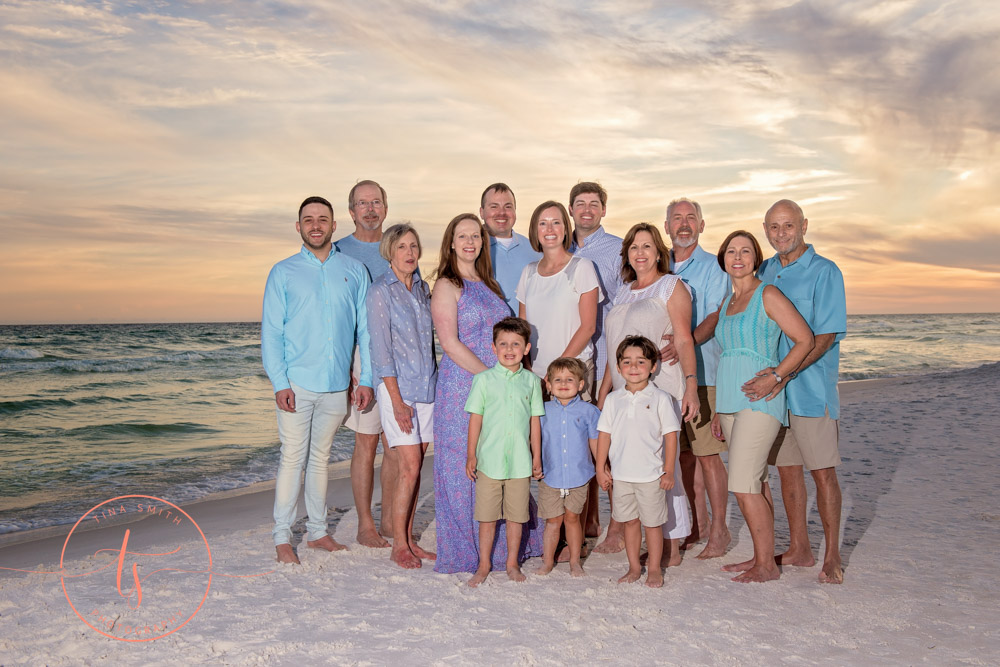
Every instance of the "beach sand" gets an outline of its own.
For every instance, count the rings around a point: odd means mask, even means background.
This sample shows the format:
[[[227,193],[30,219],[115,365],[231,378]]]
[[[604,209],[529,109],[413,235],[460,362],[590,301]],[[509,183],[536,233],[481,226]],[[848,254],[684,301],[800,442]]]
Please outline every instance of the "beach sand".
[[[469,575],[436,575],[428,563],[421,571],[402,571],[388,560],[388,551],[363,548],[353,540],[357,522],[344,472],[329,487],[331,532],[352,550],[333,554],[299,548],[302,566],[277,566],[270,535],[272,491],[266,487],[183,507],[200,526],[211,551],[213,573],[206,597],[207,573],[162,572],[145,575],[143,609],[175,609],[173,626],[197,612],[180,630],[153,641],[129,642],[110,639],[84,624],[67,602],[67,592],[96,627],[117,617],[114,633],[143,617],[117,595],[115,569],[125,527],[131,527],[130,551],[162,552],[180,548],[172,568],[205,571],[207,550],[185,516],[179,524],[154,514],[137,523],[74,533],[63,573],[95,575],[62,580],[57,571],[67,528],[29,535],[30,541],[0,547],[0,567],[56,572],[52,575],[0,571],[0,662],[4,664],[423,664],[563,664],[580,662],[734,665],[789,664],[996,664],[1000,659],[1000,592],[994,558],[1000,547],[1000,503],[994,490],[998,464],[996,428],[1000,427],[1000,364],[960,372],[842,384],[841,452],[845,460],[839,471],[843,492],[845,581],[842,586],[817,584],[820,566],[784,569],[780,581],[757,585],[735,584],[718,566],[751,556],[752,544],[734,500],[730,498],[729,525],[736,539],[725,558],[704,562],[690,557],[667,571],[664,589],[613,583],[626,569],[625,554],[593,555],[585,563],[587,578],[571,579],[564,564],[547,577],[531,576],[538,559],[526,563],[527,583],[513,584],[497,572],[478,590],[463,585]],[[417,523],[423,547],[434,549],[433,498],[427,461]],[[809,480],[810,533],[816,556],[822,556],[822,533]],[[776,527],[779,552],[788,541],[783,511],[778,501]],[[125,589],[132,581],[128,556],[123,577]],[[155,557],[144,557],[144,572],[155,570]]]

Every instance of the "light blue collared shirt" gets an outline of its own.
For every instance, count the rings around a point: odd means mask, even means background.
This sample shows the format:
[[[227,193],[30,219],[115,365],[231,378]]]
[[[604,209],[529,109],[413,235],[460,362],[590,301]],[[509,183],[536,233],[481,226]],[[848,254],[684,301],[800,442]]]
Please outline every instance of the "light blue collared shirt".
[[[707,317],[718,310],[725,298],[729,296],[732,290],[729,277],[719,266],[717,257],[697,246],[690,257],[681,263],[674,263],[672,250],[670,256],[671,271],[682,279],[688,286],[692,294],[692,331]],[[715,386],[721,348],[714,337],[695,347],[699,386]]]
[[[367,293],[368,330],[370,334],[372,371],[376,387],[386,377],[396,377],[402,399],[423,403],[434,403],[437,371],[433,339],[433,327],[430,308],[430,291],[425,282],[417,275],[413,276],[412,290],[408,290],[391,269],[377,278]]]
[[[623,239],[606,232],[601,225],[597,230],[585,239],[582,247],[573,242],[570,250],[574,254],[591,260],[596,267],[604,299],[599,304],[596,330],[592,340],[595,346],[596,354],[595,362],[596,374],[595,387],[600,387],[607,362],[607,347],[604,330],[605,318],[614,304],[613,299],[623,284],[621,273],[621,254]]]
[[[830,419],[839,419],[839,395],[837,387],[839,376],[839,341],[846,336],[846,297],[843,275],[834,262],[817,254],[812,245],[808,245],[804,254],[783,268],[777,255],[763,262],[757,273],[758,278],[766,283],[775,285],[793,304],[816,335],[834,333],[834,342],[822,356],[787,383],[785,390],[790,414],[806,417],[823,417],[828,411]],[[779,358],[783,358],[794,344],[783,334],[779,338]]]
[[[519,304],[515,293],[523,270],[528,264],[541,258],[542,254],[532,249],[529,240],[520,234],[512,232],[513,242],[507,248],[493,236],[489,236],[489,246],[494,276],[500,287],[507,305],[511,308],[513,314],[517,316]]]
[[[587,483],[595,474],[595,466],[589,446],[589,439],[598,439],[597,425],[601,412],[592,404],[584,401],[577,395],[565,406],[555,398],[544,404],[545,414],[541,417],[542,453],[544,480],[547,485],[556,489],[572,489]]]
[[[263,366],[276,392],[290,388],[290,381],[313,392],[333,392],[346,390],[350,383],[350,371],[355,341],[361,349],[361,385],[372,387],[366,307],[366,298],[370,281],[364,265],[333,248],[322,264],[304,244],[300,252],[274,265],[267,279],[264,295],[261,330],[261,342]]]

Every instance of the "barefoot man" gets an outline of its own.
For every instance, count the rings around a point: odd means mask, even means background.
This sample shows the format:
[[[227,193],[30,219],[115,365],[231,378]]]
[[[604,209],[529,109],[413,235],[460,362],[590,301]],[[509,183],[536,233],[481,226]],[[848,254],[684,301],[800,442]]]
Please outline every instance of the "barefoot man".
[[[703,250],[698,243],[705,224],[698,202],[680,198],[669,203],[666,210],[665,230],[671,239],[670,267],[687,284],[692,293],[692,329],[696,347],[696,353],[700,412],[696,421],[683,423],[680,435],[680,460],[688,495],[696,517],[696,534],[704,537],[707,515],[704,497],[706,490],[711,507],[711,524],[708,530],[708,542],[696,558],[703,559],[722,557],[732,538],[726,524],[728,496],[727,472],[720,455],[728,447],[711,435],[711,421],[715,411],[715,387],[720,348],[714,337],[719,307],[731,290],[729,276],[720,269],[716,255]],[[661,351],[661,360],[672,364],[677,363],[678,357],[670,340]]]
[[[305,504],[307,512],[307,547],[332,551],[346,549],[327,533],[326,504],[329,456],[334,434],[346,416],[352,354],[356,341],[361,349],[360,385],[354,391],[361,410],[372,400],[369,342],[365,301],[370,281],[365,266],[333,248],[331,239],[336,226],[332,205],[323,197],[309,197],[302,202],[295,226],[304,243],[298,253],[274,265],[268,277],[264,294],[261,331],[263,365],[275,391],[281,452],[275,490],[273,538],[279,563],[300,563],[290,543],[303,467],[305,471]]]
[[[763,263],[758,272],[761,281],[777,286],[793,303],[814,332],[816,346],[797,369],[772,388],[774,380],[760,376],[743,386],[751,400],[774,396],[784,386],[789,410],[789,427],[780,432],[776,441],[777,455],[772,449],[772,462],[778,466],[783,500],[789,522],[790,544],[788,551],[776,557],[779,565],[810,567],[815,564],[806,526],[806,491],[803,466],[811,471],[817,490],[817,504],[826,544],[823,566],[819,576],[820,583],[842,583],[843,575],[839,546],[842,497],[835,468],[841,462],[838,446],[839,395],[837,385],[839,369],[839,342],[846,334],[846,302],[843,276],[835,263],[819,255],[804,240],[808,222],[799,206],[791,200],[780,200],[769,209],[764,219],[764,232],[777,254]],[[783,334],[779,343],[779,354],[785,354],[791,345]]]
[[[357,400],[352,395],[345,426],[355,432],[355,446],[351,459],[350,473],[353,496],[358,516],[357,542],[368,547],[388,547],[389,543],[382,537],[392,537],[391,518],[397,469],[395,452],[387,444],[380,418],[380,411],[375,397],[363,410],[358,408]],[[388,208],[386,191],[376,182],[371,180],[361,180],[353,187],[348,195],[349,213],[356,227],[354,232],[336,242],[337,250],[365,265],[372,283],[389,270],[389,262],[382,257],[379,249]],[[380,470],[381,500],[381,532],[376,528],[372,511],[374,476],[374,462],[381,434],[383,458]],[[352,385],[357,385],[360,363],[359,351],[356,347],[352,367]]]

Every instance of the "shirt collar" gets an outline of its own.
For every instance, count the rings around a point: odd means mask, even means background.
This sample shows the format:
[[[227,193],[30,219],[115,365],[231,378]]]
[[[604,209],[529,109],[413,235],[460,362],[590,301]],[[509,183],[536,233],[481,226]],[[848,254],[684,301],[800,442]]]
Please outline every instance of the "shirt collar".
[[[801,263],[804,269],[809,267],[813,259],[816,255],[814,248],[811,244],[806,244],[806,251],[795,260],[786,266],[781,264],[780,257],[776,254],[773,259],[779,271]]]
[[[582,400],[578,394],[572,398],[565,406],[558,399],[554,398],[551,400],[558,405],[559,409],[568,410],[572,408],[576,404]]]
[[[523,364],[520,364],[517,371],[511,371],[505,367],[498,361],[493,368],[493,370],[501,375],[506,379],[517,375],[521,373],[524,369]]]
[[[300,250],[300,254],[314,263],[322,265],[331,259],[339,250],[335,244],[332,244],[330,252],[327,258],[324,262],[320,262],[313,252],[303,243]]]
[[[600,240],[604,236],[609,234],[604,230],[603,225],[599,225],[597,229],[588,236],[585,240],[585,245],[581,246],[577,243],[575,233],[573,236],[570,252],[574,252],[580,248],[588,246],[592,243]]]
[[[643,396],[647,396],[651,395],[654,387],[651,377],[645,388],[634,393],[630,391],[623,386],[623,391],[630,399],[634,400],[638,398]]]

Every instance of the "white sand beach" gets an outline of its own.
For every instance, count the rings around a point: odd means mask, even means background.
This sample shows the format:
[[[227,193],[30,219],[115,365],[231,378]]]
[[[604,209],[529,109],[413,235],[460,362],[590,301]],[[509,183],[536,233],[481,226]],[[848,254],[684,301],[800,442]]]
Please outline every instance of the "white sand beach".
[[[127,556],[122,586],[132,585],[131,561],[143,563],[143,608],[172,610],[162,621],[166,630],[198,611],[176,632],[148,642],[117,641],[89,628],[70,607],[63,584],[83,615],[121,637],[122,627],[148,622],[116,593],[115,566],[126,526],[131,530],[130,552],[159,553],[178,549],[172,569],[206,570],[206,548],[192,528],[151,514],[137,523],[74,534],[62,575],[93,575],[62,580],[58,566],[67,528],[16,536],[0,543],[1,567],[55,573],[39,575],[0,569],[0,665],[149,664],[566,664],[592,662],[704,665],[927,664],[993,665],[1000,661],[1000,591],[994,558],[1000,549],[1000,501],[997,494],[1000,363],[960,372],[842,384],[841,435],[845,577],[843,586],[818,584],[819,566],[784,569],[780,581],[745,585],[732,583],[719,565],[751,556],[751,541],[732,497],[728,516],[735,543],[725,558],[705,562],[689,557],[668,572],[662,590],[614,583],[626,568],[625,554],[593,555],[584,564],[589,576],[574,580],[563,565],[547,577],[531,576],[536,560],[526,563],[527,582],[515,585],[496,573],[478,590],[464,585],[470,575],[436,575],[430,566],[405,572],[388,561],[388,550],[368,549],[355,544],[356,517],[344,468],[329,490],[331,532],[351,550],[332,554],[299,548],[302,566],[277,566],[270,535],[272,491],[263,488],[184,506],[210,545],[213,574],[205,597],[208,575],[157,571],[156,557]],[[428,460],[417,523],[423,547],[434,549],[433,498]],[[810,498],[810,533],[814,550],[821,555],[822,530]],[[779,552],[788,540],[780,501],[776,525]]]

